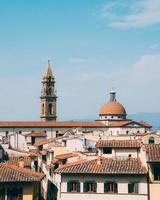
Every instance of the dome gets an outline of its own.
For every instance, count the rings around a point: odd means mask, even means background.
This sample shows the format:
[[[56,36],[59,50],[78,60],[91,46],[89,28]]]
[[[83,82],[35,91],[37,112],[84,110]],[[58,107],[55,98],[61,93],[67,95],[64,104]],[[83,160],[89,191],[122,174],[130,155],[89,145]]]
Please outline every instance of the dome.
[[[126,115],[126,111],[122,104],[118,103],[120,102],[114,101],[109,101],[109,102],[103,105],[100,110],[99,114],[102,115],[108,114],[119,115]]]
[[[120,104],[120,103],[116,101],[116,92],[112,90],[110,92],[110,101],[104,104],[101,108],[99,114],[102,115],[125,115],[126,117],[126,111],[122,104]]]

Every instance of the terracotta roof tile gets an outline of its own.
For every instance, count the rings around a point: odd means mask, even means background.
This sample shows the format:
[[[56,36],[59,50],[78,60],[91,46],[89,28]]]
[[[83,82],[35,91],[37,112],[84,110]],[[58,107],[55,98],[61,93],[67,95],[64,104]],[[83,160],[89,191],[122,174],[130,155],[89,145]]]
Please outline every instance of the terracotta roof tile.
[[[66,127],[70,128],[75,127],[105,127],[105,125],[101,122],[96,121],[90,122],[86,122],[70,121],[49,121],[51,122],[43,121],[45,122],[41,121],[0,121],[0,127],[53,127],[51,128],[58,127]]]
[[[135,159],[119,160],[114,160],[110,158],[101,158],[101,162],[99,165],[98,160],[98,159],[88,161],[84,161],[72,163],[69,165],[65,165],[55,170],[56,173],[64,173],[73,174],[77,173],[82,174],[146,174],[147,172],[146,168],[143,166],[139,159]]]
[[[78,155],[78,154],[71,153],[67,153],[65,154],[61,154],[56,156],[55,158],[61,160],[70,158],[75,157],[79,156]]]
[[[33,145],[37,147],[40,146],[48,144],[51,144],[52,142],[52,146],[57,147],[63,146],[61,144],[56,141],[56,139],[52,138],[54,139],[49,139],[36,142],[36,143]]]
[[[160,162],[160,144],[147,144],[149,145],[145,145],[147,156],[147,161],[150,162]]]
[[[137,141],[133,140],[100,140],[96,143],[95,147],[96,145],[96,148],[110,147],[121,148],[139,148],[141,147],[141,143]]]
[[[46,133],[44,132],[33,132],[25,134],[25,136],[30,137],[46,137]]]
[[[132,123],[135,123],[141,126],[148,127],[149,128],[152,126],[146,122],[140,121],[142,122],[136,122],[132,120],[122,120],[117,122],[116,122],[109,125],[109,127],[122,127],[126,125],[128,125]]]
[[[34,171],[29,169],[17,167],[18,166],[8,164],[6,163],[1,163],[0,166],[0,180],[1,184],[3,182],[33,182],[37,181],[36,182],[41,180],[44,176],[44,174],[38,172],[34,172]]]
[[[11,156],[10,155],[9,160],[6,161],[7,164],[19,166],[19,161],[20,157],[15,156]],[[24,167],[31,167],[31,163],[32,161],[30,157],[28,156],[23,156],[24,162]]]

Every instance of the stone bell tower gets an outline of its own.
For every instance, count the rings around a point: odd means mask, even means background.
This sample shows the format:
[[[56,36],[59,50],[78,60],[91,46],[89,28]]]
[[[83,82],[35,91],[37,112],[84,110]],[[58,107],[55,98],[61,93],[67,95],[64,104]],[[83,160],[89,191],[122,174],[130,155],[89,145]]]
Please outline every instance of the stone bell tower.
[[[50,61],[48,61],[48,65],[43,78],[42,82],[41,97],[40,96],[41,102],[41,116],[42,121],[56,121],[57,116],[56,109],[56,103],[57,99],[55,87],[55,77],[53,75],[52,70],[50,65]]]

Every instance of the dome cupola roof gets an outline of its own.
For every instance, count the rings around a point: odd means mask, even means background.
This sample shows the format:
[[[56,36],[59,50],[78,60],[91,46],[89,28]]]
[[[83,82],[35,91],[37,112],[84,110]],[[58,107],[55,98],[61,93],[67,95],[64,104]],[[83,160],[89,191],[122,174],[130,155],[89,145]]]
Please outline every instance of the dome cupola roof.
[[[105,103],[101,108],[99,114],[102,115],[126,115],[126,111],[122,104],[120,104],[120,103],[116,101],[116,92],[112,90],[111,92],[110,90],[110,98],[109,102]]]

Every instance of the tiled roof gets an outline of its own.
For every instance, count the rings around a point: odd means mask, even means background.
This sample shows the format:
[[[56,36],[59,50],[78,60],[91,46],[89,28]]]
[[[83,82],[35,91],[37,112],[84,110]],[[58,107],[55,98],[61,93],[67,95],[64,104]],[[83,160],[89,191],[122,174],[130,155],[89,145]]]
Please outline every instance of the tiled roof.
[[[110,124],[109,127],[122,127],[130,124],[133,123],[137,124],[137,125],[146,127],[150,128],[152,126],[146,122],[140,121],[142,122],[136,122],[132,120],[130,120],[126,119],[128,120],[123,120]]]
[[[46,133],[44,132],[33,132],[25,134],[25,136],[30,137],[46,137]]]
[[[101,158],[101,160],[99,164],[98,159],[87,161],[81,161],[69,164],[67,164],[55,170],[56,173],[64,173],[73,174],[77,173],[82,174],[146,174],[147,172],[146,168],[143,166],[139,159],[135,159],[119,160],[114,160],[110,158]]]
[[[0,180],[1,184],[3,182],[33,182],[37,181],[36,182],[41,180],[44,176],[44,174],[37,172],[35,172],[32,170],[18,167],[14,165],[12,165],[5,163],[1,163],[0,166]]]
[[[110,147],[121,148],[139,148],[141,147],[141,143],[137,141],[133,140],[100,140],[96,143],[95,147],[96,145],[96,148]]]
[[[0,127],[50,127],[54,128],[55,127],[69,127],[67,128],[74,127],[105,127],[105,125],[101,122],[96,121],[90,122],[84,122],[68,121],[0,121]]]
[[[12,156],[11,157],[10,155],[9,160],[6,161],[7,164],[19,166],[19,161],[20,157]],[[24,167],[31,167],[31,158],[28,156],[23,156],[24,162]]]
[[[40,146],[47,144],[51,144],[52,142],[52,146],[57,147],[63,146],[54,139],[46,139],[48,140],[44,140],[36,142],[36,143],[33,145],[37,147]]]
[[[147,157],[147,161],[150,162],[160,162],[160,144],[147,144],[149,145],[145,145],[146,149]]]
[[[73,153],[68,153],[64,154],[61,154],[56,156],[55,158],[61,160],[70,158],[75,157],[79,156],[78,155]]]
[[[65,137],[61,140],[65,141],[77,139],[81,137],[81,136],[76,135],[71,137],[65,138]]]

